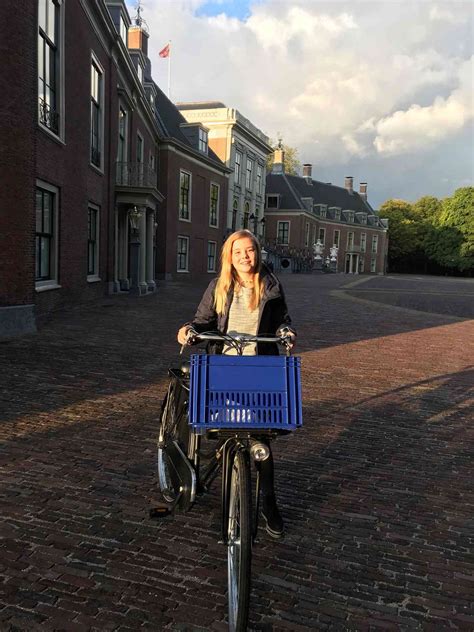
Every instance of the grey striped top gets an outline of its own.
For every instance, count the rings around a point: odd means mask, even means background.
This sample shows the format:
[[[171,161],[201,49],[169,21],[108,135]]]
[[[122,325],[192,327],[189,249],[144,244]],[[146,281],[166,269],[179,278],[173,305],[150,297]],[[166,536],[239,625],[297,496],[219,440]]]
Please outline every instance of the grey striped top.
[[[257,331],[259,314],[259,307],[251,312],[248,306],[252,293],[252,289],[248,288],[242,287],[238,293],[234,293],[232,303],[230,307],[228,319],[227,332],[232,335],[241,334],[256,335]],[[245,347],[243,351],[244,355],[256,355],[256,344],[252,343]],[[228,345],[224,345],[223,353],[229,355],[236,355],[236,351]]]

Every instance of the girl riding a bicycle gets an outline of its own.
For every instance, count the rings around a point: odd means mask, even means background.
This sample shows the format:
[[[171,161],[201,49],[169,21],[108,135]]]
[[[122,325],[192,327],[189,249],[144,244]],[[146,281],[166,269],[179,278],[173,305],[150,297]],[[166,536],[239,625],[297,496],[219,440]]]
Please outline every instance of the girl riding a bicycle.
[[[294,345],[296,334],[292,327],[282,286],[276,277],[262,261],[260,245],[255,236],[248,230],[240,230],[231,234],[223,245],[221,255],[221,266],[219,276],[210,283],[201,300],[193,320],[180,328],[177,337],[180,344],[191,344],[190,331],[200,332],[213,331],[234,335],[243,334],[254,336],[258,334],[276,335],[285,334],[290,340],[290,346]],[[266,525],[267,532],[273,537],[278,538],[283,535],[283,522],[277,506],[274,488],[274,475],[273,458],[270,451],[270,457],[260,463],[260,472],[262,484],[262,512]],[[278,346],[273,343],[248,344],[244,349],[244,355],[278,355]],[[213,353],[236,354],[235,348],[224,343],[217,343],[213,349]]]

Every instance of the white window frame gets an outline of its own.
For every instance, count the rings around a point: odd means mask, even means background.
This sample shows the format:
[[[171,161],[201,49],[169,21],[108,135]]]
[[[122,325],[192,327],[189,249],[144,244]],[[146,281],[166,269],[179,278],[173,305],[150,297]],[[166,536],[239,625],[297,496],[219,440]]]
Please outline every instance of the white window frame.
[[[324,227],[320,227],[318,233],[318,238],[323,245],[325,244],[326,230],[326,228]],[[322,233],[322,240],[321,237],[321,231]]]
[[[92,69],[93,65],[101,76],[99,100],[99,142],[100,160],[98,165],[92,162],[92,115],[90,118],[90,142],[89,161],[92,168],[103,174],[104,162],[104,141],[105,129],[104,125],[105,117],[105,71],[98,58],[92,50],[90,68],[92,74]],[[90,97],[92,107],[92,90]]]
[[[210,181],[209,196],[209,226],[212,228],[219,228],[219,215],[220,193],[220,184]],[[212,193],[213,187],[217,187],[217,196],[215,213],[216,219],[216,224],[211,223],[212,201]]]
[[[178,215],[179,221],[191,223],[191,211],[192,189],[192,174],[188,171],[181,168],[179,172],[178,191]],[[181,174],[189,175],[188,203],[188,218],[182,217],[181,214]]]
[[[262,193],[263,175],[263,170],[262,165],[258,164],[257,163],[256,177],[257,183],[256,192],[258,193]]]
[[[208,153],[208,132],[204,129],[200,127],[199,126],[198,133],[198,143],[199,151],[200,151],[206,154]]]
[[[341,221],[341,211],[340,209],[336,209],[335,212],[335,221]]]
[[[99,206],[93,203],[88,203],[88,216],[89,214],[89,210],[93,210],[96,211],[96,219],[95,223],[96,241],[95,239],[96,247],[95,257],[96,263],[96,267],[94,273],[90,274],[88,269],[87,274],[87,282],[96,282],[101,280],[99,275],[100,267],[100,214],[101,210]],[[87,260],[89,264],[89,223],[88,225],[88,233],[87,240],[88,238]]]
[[[140,83],[143,84],[144,76],[144,70],[140,62],[138,62],[137,65],[137,72],[138,78]]]
[[[370,269],[371,273],[375,273],[376,272],[377,264],[377,257],[372,255],[371,258],[371,262]]]
[[[238,184],[239,185],[241,184],[242,170],[242,162],[243,154],[241,151],[237,150],[235,151],[234,166],[234,183]],[[239,156],[239,160],[237,160],[238,155]]]
[[[189,273],[189,258],[190,254],[189,243],[190,241],[188,236],[178,235],[177,238],[177,273]],[[180,239],[184,240],[187,244],[186,249],[186,268],[180,268],[179,265],[180,254],[179,249]]]
[[[374,235],[373,234],[372,239],[371,253],[376,254],[377,254],[378,250],[378,235]]]
[[[207,264],[207,272],[210,273],[214,273],[216,272],[217,252],[217,242],[209,240],[208,243]],[[213,267],[209,267],[210,252],[211,246],[214,246],[214,251],[213,256],[214,262]]]
[[[340,232],[342,232],[338,229],[336,229],[334,230],[333,239],[333,245],[337,245],[336,246],[338,249],[340,246]],[[337,240],[336,239],[336,233],[337,235]],[[336,240],[337,242],[336,244]]]
[[[361,233],[360,238],[360,247],[361,253],[365,253],[366,252],[366,248],[367,234],[365,233]]]
[[[355,247],[354,246],[354,233],[353,231],[349,231],[347,234],[347,238],[346,247],[347,249]],[[350,241],[352,241],[352,244],[350,244]],[[352,239],[349,238],[352,236]]]
[[[57,140],[65,141],[65,45],[65,11],[63,5],[63,0],[57,0],[58,12],[58,30],[56,46],[56,88],[57,97],[56,102],[56,111],[59,117],[58,133],[50,129],[46,124],[41,121],[39,102],[39,93],[37,92],[38,104],[38,124],[41,130],[50,135]],[[39,17],[38,15],[37,33],[37,37],[40,38],[40,30]],[[39,66],[37,66],[37,91],[39,85]]]
[[[126,48],[128,48],[128,28],[122,12],[120,12],[120,35],[123,42]]]
[[[276,235],[277,241],[277,245],[289,245],[290,241],[290,237],[291,221],[289,220],[278,220],[277,223],[277,231]],[[279,235],[280,231],[279,228],[281,224],[286,224],[288,225],[287,236],[287,241],[285,242],[280,242],[279,239]]]
[[[360,264],[359,270],[360,272],[361,273],[365,272],[365,257],[363,256],[359,258]]]
[[[35,290],[38,292],[60,288],[59,281],[59,237],[58,233],[59,227],[59,188],[41,180],[37,180],[35,189],[42,189],[53,194],[53,210],[54,214],[53,223],[53,230],[51,250],[53,259],[51,265],[52,272],[50,279],[40,280],[35,280]],[[35,265],[36,263],[36,237],[35,239]],[[35,214],[36,212],[36,195],[35,197]],[[36,234],[36,224],[35,226],[35,236]]]
[[[253,160],[247,157],[246,165],[245,180],[246,189],[251,191],[252,187],[253,164]]]

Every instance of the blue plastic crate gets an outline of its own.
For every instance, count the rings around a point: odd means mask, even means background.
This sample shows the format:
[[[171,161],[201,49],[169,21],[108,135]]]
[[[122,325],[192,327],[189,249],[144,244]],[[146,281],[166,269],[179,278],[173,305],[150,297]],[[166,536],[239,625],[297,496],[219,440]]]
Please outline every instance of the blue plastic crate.
[[[191,355],[189,423],[199,434],[210,429],[230,429],[241,430],[254,429],[293,430],[302,425],[301,380],[301,359],[297,357],[272,356]]]

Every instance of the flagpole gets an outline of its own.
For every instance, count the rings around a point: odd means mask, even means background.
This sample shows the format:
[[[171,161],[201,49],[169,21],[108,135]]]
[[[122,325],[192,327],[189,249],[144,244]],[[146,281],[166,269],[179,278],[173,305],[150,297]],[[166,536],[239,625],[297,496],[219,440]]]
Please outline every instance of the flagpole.
[[[171,99],[170,87],[171,83],[171,39],[168,44],[169,48],[168,63],[168,99],[172,100]]]

